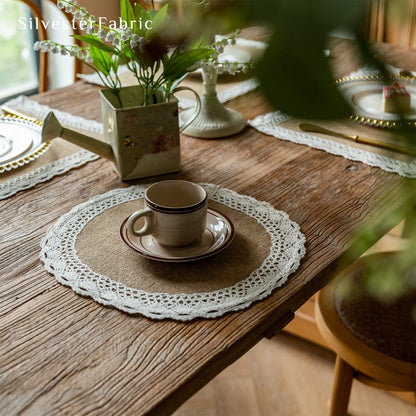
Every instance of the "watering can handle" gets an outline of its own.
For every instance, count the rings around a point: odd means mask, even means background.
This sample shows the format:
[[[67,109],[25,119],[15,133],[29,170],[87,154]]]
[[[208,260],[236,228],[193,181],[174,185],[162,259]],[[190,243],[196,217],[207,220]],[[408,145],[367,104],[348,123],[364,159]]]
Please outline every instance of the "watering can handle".
[[[189,90],[190,91],[195,95],[196,101],[196,105],[194,113],[187,121],[180,126],[179,127],[179,132],[181,133],[196,119],[199,114],[201,110],[201,101],[199,96],[196,91],[195,91],[191,88],[184,86],[175,89],[173,92],[174,93],[185,90]]]

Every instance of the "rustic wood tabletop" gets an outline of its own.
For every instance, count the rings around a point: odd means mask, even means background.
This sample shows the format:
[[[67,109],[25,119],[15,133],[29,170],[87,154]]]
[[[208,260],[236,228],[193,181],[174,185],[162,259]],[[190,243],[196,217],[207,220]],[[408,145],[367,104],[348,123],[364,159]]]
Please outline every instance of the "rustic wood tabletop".
[[[398,186],[405,180],[398,175],[310,148],[265,135],[250,127],[236,136],[215,140],[204,140],[182,136],[182,168],[180,173],[125,183],[120,181],[109,162],[101,158],[0,202],[1,221],[0,250],[0,414],[55,415],[164,415],[172,412],[217,374],[247,351],[266,335],[271,335],[286,325],[296,310],[333,277],[334,270],[350,247],[361,221],[375,227],[405,201]],[[242,311],[228,314],[216,319],[198,319],[185,323],[168,320],[156,321],[100,305],[91,299],[77,295],[69,288],[59,284],[45,269],[39,258],[39,244],[48,229],[63,213],[94,196],[116,188],[171,178],[214,183],[271,204],[277,209],[284,211],[299,224],[306,238],[307,253],[298,269],[283,287],[275,290],[270,296]],[[35,96],[37,102],[90,119],[100,121],[99,87],[83,82]],[[257,90],[228,102],[229,106],[242,112],[246,120],[271,111]],[[398,48],[391,55],[409,69],[416,69],[414,55],[405,54]],[[342,42],[333,42],[333,59],[343,59],[335,51],[343,49]],[[342,69],[348,74],[354,67],[350,61]],[[387,52],[394,49],[382,45]]]

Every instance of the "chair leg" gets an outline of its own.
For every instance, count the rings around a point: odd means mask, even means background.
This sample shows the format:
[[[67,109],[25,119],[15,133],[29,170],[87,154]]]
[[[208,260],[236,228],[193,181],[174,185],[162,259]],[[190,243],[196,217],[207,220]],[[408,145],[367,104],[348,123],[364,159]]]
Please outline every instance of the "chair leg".
[[[336,359],[334,379],[331,398],[329,416],[345,416],[347,412],[351,390],[354,373],[354,368],[352,367],[338,356]]]

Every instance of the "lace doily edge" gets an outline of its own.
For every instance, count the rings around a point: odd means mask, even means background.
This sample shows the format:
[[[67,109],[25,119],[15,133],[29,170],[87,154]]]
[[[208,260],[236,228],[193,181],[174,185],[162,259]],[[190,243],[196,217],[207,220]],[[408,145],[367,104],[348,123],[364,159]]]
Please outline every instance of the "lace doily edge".
[[[247,122],[250,126],[263,133],[280,139],[307,146],[353,161],[360,162],[372,167],[377,167],[387,172],[399,174],[400,176],[412,179],[416,178],[416,161],[408,163],[391,158],[383,155],[379,155],[365,150],[355,148],[342,143],[336,142],[306,133],[294,131],[280,126],[281,123],[291,118],[278,110],[264,115],[261,115]]]
[[[132,307],[116,298],[113,292],[103,291],[91,291],[91,287],[84,288],[73,280],[64,278],[62,275],[58,275],[50,262],[46,253],[48,238],[53,238],[53,235],[58,228],[59,221],[50,227],[46,236],[41,242],[40,260],[44,263],[46,270],[55,277],[58,282],[73,289],[77,293],[81,295],[90,297],[98,303],[108,306],[112,306],[125,312],[131,314],[139,314],[152,319],[171,319],[179,321],[188,321],[199,318],[215,318],[223,315],[226,313],[239,311],[245,309],[255,302],[262,300],[270,295],[273,291],[281,286],[286,282],[290,275],[298,269],[301,261],[306,253],[305,243],[306,239],[297,223],[292,221],[286,212],[276,210],[273,206],[266,202],[257,200],[248,196],[243,196],[233,191],[226,188],[221,188],[220,191],[224,191],[234,196],[246,198],[252,202],[259,203],[261,207],[271,209],[280,215],[284,220],[289,222],[296,230],[299,244],[296,247],[297,256],[291,264],[277,280],[270,281],[269,285],[263,287],[255,292],[253,298],[253,292],[251,292],[249,297],[245,296],[240,298],[238,303],[222,303],[220,309],[216,310],[211,307],[206,310],[198,309],[197,313],[190,313],[189,308],[185,308],[181,309],[177,307],[174,310],[170,310],[165,307],[159,309],[155,308],[151,311],[146,308],[136,307]],[[122,188],[110,191],[92,198],[96,199],[104,198],[118,192],[126,192],[130,189],[149,186],[147,185],[136,185],[128,188]],[[91,199],[75,207],[69,212],[59,219],[64,223],[72,214],[91,204]],[[215,200],[214,196],[218,189],[218,185],[208,184],[200,184],[215,189],[214,194],[211,191],[211,198]],[[190,294],[175,294],[174,296],[184,295],[185,296],[190,296]],[[258,218],[254,218],[261,224],[264,226]],[[270,258],[270,254],[265,261]],[[206,292],[210,294],[214,292]]]

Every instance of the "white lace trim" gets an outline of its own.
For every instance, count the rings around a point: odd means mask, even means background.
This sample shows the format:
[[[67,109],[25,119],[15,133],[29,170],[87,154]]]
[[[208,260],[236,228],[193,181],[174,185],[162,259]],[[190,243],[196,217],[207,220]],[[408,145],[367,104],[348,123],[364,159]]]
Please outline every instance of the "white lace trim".
[[[0,184],[0,200],[7,198],[23,190],[29,189],[37,184],[47,181],[55,176],[65,173],[74,168],[79,167],[88,162],[98,158],[97,154],[84,150],[80,151],[35,169],[19,176],[11,179]],[[53,111],[62,124],[68,127],[74,128],[78,128],[83,130],[102,134],[103,130],[102,124],[92,120],[88,120],[80,117],[74,116],[68,113],[53,109],[47,106],[38,103],[24,96],[21,96],[6,103],[11,108],[42,119],[51,111]]]
[[[247,307],[253,302],[267,297],[273,290],[286,282],[290,274],[298,268],[301,260],[305,253],[305,238],[297,224],[290,220],[286,213],[274,209],[271,205],[217,186],[212,184],[202,184],[206,189],[210,198],[215,201],[245,213],[259,222],[271,236],[271,248],[270,253],[261,266],[245,279],[230,287],[205,293],[185,294],[150,293],[139,289],[126,286],[92,270],[88,265],[82,263],[75,250],[76,239],[88,222],[104,211],[122,203],[142,198],[147,186],[141,185],[118,189],[97,196],[84,203],[77,206],[61,217],[48,231],[41,243],[40,259],[44,264],[47,271],[54,275],[58,282],[71,287],[78,294],[89,296],[101,304],[113,306],[128,313],[139,313],[147,317],[157,319],[169,318],[182,321],[190,320],[198,317],[211,318],[220,316],[230,311],[236,311]]]
[[[42,105],[35,101],[25,96],[20,96],[5,103],[9,108],[29,114],[41,120],[45,118],[50,111],[53,111],[61,123],[67,127],[77,128],[97,133],[103,135],[103,125],[99,122],[72,115],[72,114],[51,108],[45,105]]]
[[[261,132],[278,138],[322,150],[328,153],[343,157],[350,160],[364,163],[370,166],[377,167],[388,172],[395,173],[408,178],[416,178],[416,158],[412,163],[408,163],[370,152],[365,150],[359,149],[340,143],[326,139],[307,133],[295,131],[278,126],[291,118],[281,112],[277,111],[256,117],[255,119],[248,121],[249,125]]]

